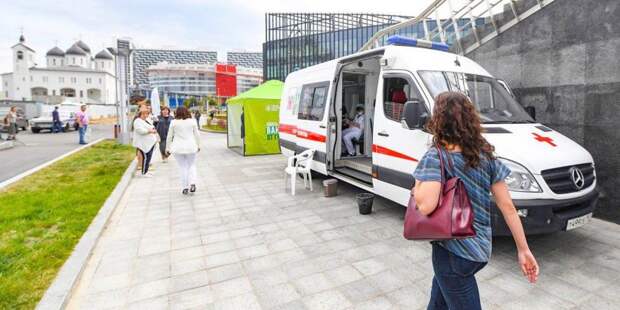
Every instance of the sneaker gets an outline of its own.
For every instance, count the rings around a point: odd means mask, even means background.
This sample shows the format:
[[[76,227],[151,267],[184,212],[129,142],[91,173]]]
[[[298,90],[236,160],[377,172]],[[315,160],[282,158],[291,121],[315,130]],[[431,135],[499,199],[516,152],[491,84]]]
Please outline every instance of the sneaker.
[[[162,163],[167,163],[168,161],[167,157],[166,159],[165,157],[163,160],[162,158]]]
[[[190,192],[193,193],[197,192],[196,191],[196,186],[195,184],[191,184],[190,188]]]
[[[184,195],[188,195],[188,189],[186,188],[182,190],[182,194]]]
[[[142,174],[141,177],[144,178],[152,178],[153,176],[152,174],[146,173],[147,174]]]

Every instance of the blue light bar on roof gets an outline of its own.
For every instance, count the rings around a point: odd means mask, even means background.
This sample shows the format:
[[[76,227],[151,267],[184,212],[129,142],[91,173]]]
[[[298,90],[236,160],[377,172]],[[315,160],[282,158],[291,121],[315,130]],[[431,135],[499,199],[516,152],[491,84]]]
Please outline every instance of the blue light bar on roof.
[[[410,38],[398,35],[393,35],[395,36],[390,36],[387,40],[387,44],[390,45],[405,46],[426,48],[443,51],[448,51],[450,47],[446,44],[442,43]]]

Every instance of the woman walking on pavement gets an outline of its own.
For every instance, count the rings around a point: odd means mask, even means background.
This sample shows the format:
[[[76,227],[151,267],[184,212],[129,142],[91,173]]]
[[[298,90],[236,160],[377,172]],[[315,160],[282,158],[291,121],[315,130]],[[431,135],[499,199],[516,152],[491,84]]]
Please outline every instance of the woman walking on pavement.
[[[192,119],[191,114],[187,108],[181,106],[176,109],[175,114],[175,118],[170,125],[166,144],[167,154],[173,154],[179,165],[182,190],[182,194],[187,195],[196,191],[196,181],[197,177],[196,166],[196,155],[200,148],[200,138],[197,123]]]
[[[171,116],[169,107],[162,107],[161,111],[161,115],[158,117],[158,121],[156,127],[158,133],[160,138],[159,148],[163,162],[167,162],[168,155],[166,151],[166,142],[169,130],[170,125],[174,117]]]
[[[150,163],[155,145],[158,139],[157,132],[155,128],[147,119],[149,115],[149,111],[145,106],[141,106],[138,113],[138,117],[133,121],[133,146],[135,146],[142,157],[141,174],[144,177],[152,177],[152,174],[148,173]]]
[[[441,185],[441,169],[439,153],[453,163],[452,169],[445,169],[448,178],[458,176],[464,183],[474,214],[473,228],[476,234],[473,238],[432,241],[432,260],[434,275],[428,309],[473,310],[482,308],[475,274],[486,266],[491,254],[491,193],[509,228],[516,243],[518,254],[518,263],[523,274],[531,283],[536,283],[539,272],[539,267],[534,256],[530,250],[520,221],[504,180],[510,174],[510,170],[493,155],[494,147],[487,142],[483,136],[478,113],[468,97],[458,92],[445,92],[437,96],[432,116],[426,127],[433,136],[433,142],[437,147],[431,147],[419,162],[414,174],[415,186],[412,190],[419,211],[424,215],[430,215],[438,205]]]
[[[9,112],[5,117],[4,121],[8,127],[8,135],[7,140],[15,140],[18,132],[17,119],[17,108],[14,106],[12,106],[9,111]]]

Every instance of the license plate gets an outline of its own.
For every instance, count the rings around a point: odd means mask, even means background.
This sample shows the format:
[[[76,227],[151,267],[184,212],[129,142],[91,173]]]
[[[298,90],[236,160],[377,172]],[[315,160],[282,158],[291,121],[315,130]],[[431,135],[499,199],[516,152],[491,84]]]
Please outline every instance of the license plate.
[[[566,228],[567,231],[570,230],[580,227],[586,224],[591,221],[592,217],[592,213],[590,213],[579,217],[568,220]]]

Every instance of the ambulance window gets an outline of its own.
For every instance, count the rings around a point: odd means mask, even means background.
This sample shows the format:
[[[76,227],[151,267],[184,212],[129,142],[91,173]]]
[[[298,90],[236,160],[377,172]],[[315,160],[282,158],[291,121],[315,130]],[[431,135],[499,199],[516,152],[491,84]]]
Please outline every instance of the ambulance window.
[[[317,121],[323,119],[324,112],[326,99],[327,95],[328,84],[323,84],[308,85],[304,87],[302,93],[302,97],[299,109],[298,119],[311,120]]]
[[[389,119],[398,122],[402,121],[404,107],[405,103],[414,99],[417,99],[423,102],[422,96],[416,86],[411,84],[407,79],[399,77],[384,77],[383,104],[384,115]]]

